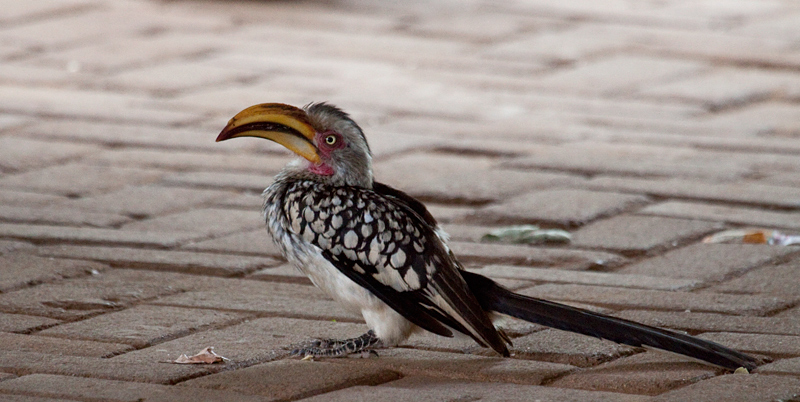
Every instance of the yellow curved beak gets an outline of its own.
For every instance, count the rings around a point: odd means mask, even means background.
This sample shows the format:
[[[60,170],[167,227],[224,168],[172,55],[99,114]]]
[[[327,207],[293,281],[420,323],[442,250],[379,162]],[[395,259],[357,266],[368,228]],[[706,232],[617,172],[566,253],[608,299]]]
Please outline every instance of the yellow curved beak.
[[[268,103],[251,106],[245,109],[234,116],[216,138],[216,142],[238,137],[256,137],[268,139],[278,143],[313,163],[317,164],[321,162],[314,140],[316,131],[309,121],[305,111],[294,106],[278,103]]]

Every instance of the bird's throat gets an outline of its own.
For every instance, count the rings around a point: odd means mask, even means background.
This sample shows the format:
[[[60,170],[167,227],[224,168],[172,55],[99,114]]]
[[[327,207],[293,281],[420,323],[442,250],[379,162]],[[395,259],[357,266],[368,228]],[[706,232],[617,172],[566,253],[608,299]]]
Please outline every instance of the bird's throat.
[[[318,164],[310,164],[308,170],[313,173],[318,175],[327,176],[332,176],[334,173],[334,169],[328,165],[324,163]]]

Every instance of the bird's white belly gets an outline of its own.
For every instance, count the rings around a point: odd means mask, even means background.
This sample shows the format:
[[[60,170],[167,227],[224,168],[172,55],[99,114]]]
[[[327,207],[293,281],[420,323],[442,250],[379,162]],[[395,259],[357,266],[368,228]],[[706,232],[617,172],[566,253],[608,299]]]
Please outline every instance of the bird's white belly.
[[[373,330],[382,341],[385,346],[394,346],[406,339],[418,328],[370,292],[350,279],[323,257],[320,249],[294,236],[294,245],[289,252],[284,253],[287,259],[309,278],[313,284],[350,311],[361,313],[369,328]]]

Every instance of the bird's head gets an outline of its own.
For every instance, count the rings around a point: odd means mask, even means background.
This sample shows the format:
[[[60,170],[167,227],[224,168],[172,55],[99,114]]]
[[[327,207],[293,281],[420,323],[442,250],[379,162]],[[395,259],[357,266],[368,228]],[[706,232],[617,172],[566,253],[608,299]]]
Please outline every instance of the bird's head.
[[[240,112],[231,119],[216,139],[217,142],[233,138],[246,136],[264,138],[277,142],[307,160],[302,166],[303,174],[334,185],[346,185],[372,188],[372,159],[370,150],[362,130],[347,114],[335,106],[324,103],[315,103],[307,105],[302,109],[281,103],[266,103],[252,106]]]

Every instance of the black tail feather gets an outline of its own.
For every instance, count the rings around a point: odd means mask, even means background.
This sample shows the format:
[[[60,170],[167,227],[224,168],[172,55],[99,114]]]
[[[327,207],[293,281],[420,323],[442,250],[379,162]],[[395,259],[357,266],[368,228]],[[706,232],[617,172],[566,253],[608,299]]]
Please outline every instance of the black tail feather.
[[[679,333],[661,329],[557,303],[516,294],[485,277],[463,270],[462,275],[484,310],[497,312],[527,321],[555,328],[609,340],[619,343],[638,347],[648,346],[688,356],[730,369],[741,367],[751,370],[756,367],[756,360],[752,357],[710,341]]]

